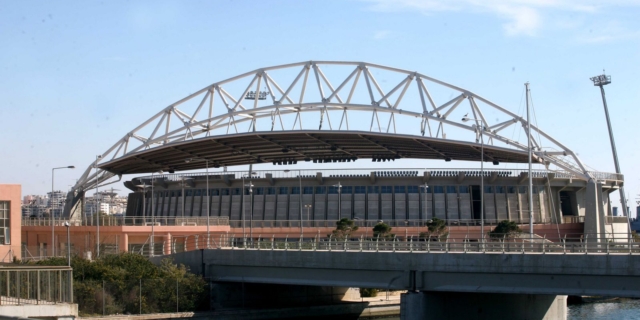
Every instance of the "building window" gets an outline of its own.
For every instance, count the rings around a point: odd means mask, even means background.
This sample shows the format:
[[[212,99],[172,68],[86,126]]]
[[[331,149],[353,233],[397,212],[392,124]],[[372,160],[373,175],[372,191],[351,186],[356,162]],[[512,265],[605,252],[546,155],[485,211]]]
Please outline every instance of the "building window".
[[[351,186],[344,186],[343,188],[342,186],[342,190],[341,192],[345,194],[352,194],[353,190],[353,187]]]
[[[0,201],[0,244],[10,244],[10,210],[9,212],[10,205],[10,201]]]
[[[444,187],[442,186],[435,186],[433,187],[434,189],[434,193],[439,194],[444,193]]]
[[[405,186],[394,186],[394,192],[397,193],[405,193]]]
[[[407,188],[407,192],[410,193],[414,193],[412,194],[419,193],[419,186],[408,186]]]
[[[276,193],[275,187],[268,187],[267,190],[267,194],[270,195],[275,195]]]
[[[232,191],[232,195],[241,195],[241,193],[240,188],[235,188],[231,189]]]
[[[502,186],[496,186],[496,193],[505,193],[505,188]]]
[[[291,194],[295,194],[296,195],[300,194],[300,187],[292,187],[291,190]]]
[[[509,193],[513,194],[516,193],[516,187],[512,186],[508,186],[507,188],[508,192]]]
[[[303,187],[303,194],[313,194],[313,187],[308,186],[304,186],[306,187]]]
[[[459,193],[463,194],[464,193],[469,193],[469,187],[467,186],[461,186],[457,187],[459,188]]]
[[[486,186],[484,187],[485,189],[485,191],[483,192],[488,193],[493,193],[493,187],[491,186]]]
[[[315,187],[315,193],[318,194],[325,194],[326,192],[326,187],[322,186],[324,187],[317,186],[319,187]]]
[[[280,187],[279,190],[279,194],[288,194],[288,187]]]
[[[355,186],[355,194],[365,194],[366,192],[366,187],[364,186]]]
[[[229,194],[229,189],[225,188],[226,189],[220,189],[221,193],[221,195],[228,196]]]
[[[381,193],[386,194],[391,194],[392,192],[392,187],[390,186],[381,186]]]
[[[447,186],[446,189],[447,194],[453,194],[457,193],[456,188],[455,186]]]
[[[379,193],[379,187],[377,186],[368,186],[367,189],[369,194],[375,194]]]
[[[255,196],[256,195],[264,195],[264,188],[262,187],[258,187],[254,189]]]

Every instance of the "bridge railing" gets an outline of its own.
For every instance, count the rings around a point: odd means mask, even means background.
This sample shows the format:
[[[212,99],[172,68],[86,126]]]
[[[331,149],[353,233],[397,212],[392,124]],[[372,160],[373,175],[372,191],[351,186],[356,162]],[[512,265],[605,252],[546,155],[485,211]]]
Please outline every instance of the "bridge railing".
[[[305,251],[323,251],[404,252],[427,253],[493,253],[548,254],[640,254],[640,237],[626,233],[614,234],[567,234],[559,241],[551,241],[538,235],[531,236],[527,233],[489,234],[484,238],[473,237],[469,235],[455,236],[443,232],[436,234],[423,234],[419,236],[409,236],[405,237],[394,235],[352,238],[339,235],[308,235],[292,234],[285,237],[277,237],[273,235],[257,235],[253,237],[234,234],[210,235],[209,237],[205,234],[189,238],[181,242],[175,241],[170,244],[171,249],[163,252],[175,253],[203,249],[238,250],[282,250]]]
[[[7,265],[0,268],[0,305],[41,305],[63,303],[73,303],[73,272],[72,268],[66,266],[62,267],[48,266],[44,267],[32,266],[15,266]]]
[[[105,215],[98,218],[94,217],[89,217],[81,221],[70,221],[71,226],[95,226],[99,223],[100,226],[190,226],[229,226],[229,217],[200,217],[158,216],[154,217],[150,216],[113,216]],[[52,226],[64,226],[67,220],[58,218],[51,219],[43,217],[22,218],[22,226]]]

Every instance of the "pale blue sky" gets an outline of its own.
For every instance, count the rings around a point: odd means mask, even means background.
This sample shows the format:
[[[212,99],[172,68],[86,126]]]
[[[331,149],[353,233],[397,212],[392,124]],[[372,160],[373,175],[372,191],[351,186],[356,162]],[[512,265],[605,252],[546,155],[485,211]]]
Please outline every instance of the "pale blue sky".
[[[470,90],[510,109],[520,106],[524,82],[530,81],[539,126],[578,153],[583,162],[600,171],[614,171],[604,115],[598,90],[588,79],[605,69],[614,82],[606,88],[620,159],[632,208],[640,190],[637,138],[640,94],[640,1],[581,1],[579,6],[570,1],[544,0],[474,1],[365,0],[361,1],[109,1],[97,2],[3,1],[0,10],[0,127],[4,154],[0,159],[0,183],[22,183],[24,194],[43,194],[51,189],[51,167],[75,165],[77,170],[56,170],[56,189],[67,189],[92,161],[127,132],[169,104],[209,84],[256,68],[308,60],[336,60],[363,61],[416,71]]]

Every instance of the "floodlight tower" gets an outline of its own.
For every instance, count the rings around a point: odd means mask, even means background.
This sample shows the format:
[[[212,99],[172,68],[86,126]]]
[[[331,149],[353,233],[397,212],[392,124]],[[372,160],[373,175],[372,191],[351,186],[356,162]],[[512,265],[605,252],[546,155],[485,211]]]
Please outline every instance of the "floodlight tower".
[[[609,115],[605,96],[605,92],[603,86],[611,83],[611,76],[606,75],[603,69],[603,74],[590,78],[593,82],[594,86],[598,86],[600,87],[603,104],[607,122],[611,145],[614,161],[616,172],[617,174],[621,174],[616,148]],[[624,216],[629,217],[629,213],[627,209],[627,203],[623,186],[621,186],[619,190],[620,194],[622,209]]]

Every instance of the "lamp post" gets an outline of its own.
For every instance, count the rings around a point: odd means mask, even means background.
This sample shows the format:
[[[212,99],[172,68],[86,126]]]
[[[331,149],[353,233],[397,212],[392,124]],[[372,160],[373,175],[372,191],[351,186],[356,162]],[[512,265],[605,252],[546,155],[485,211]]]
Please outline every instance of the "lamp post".
[[[209,182],[208,159],[202,159],[198,158],[197,160],[204,161],[206,166],[206,197],[207,207],[206,205],[207,213],[206,217],[207,225],[207,249],[209,249],[210,245],[210,211],[209,186]],[[187,164],[197,159],[189,158],[184,160]],[[183,209],[184,207],[184,191],[183,193]]]
[[[301,171],[302,170],[298,169],[299,187],[299,210],[300,220],[301,236],[301,238],[303,233],[302,228],[303,228],[302,223],[302,188],[301,175]],[[288,170],[284,170],[284,172],[290,172],[290,170],[286,169]]]
[[[182,213],[182,217],[184,220],[185,208],[185,189],[184,191],[185,185],[185,181],[188,179],[193,179],[191,178],[185,178],[183,174],[181,177],[182,183],[181,182],[182,191],[181,189],[182,201],[182,210],[181,215]]]
[[[246,208],[244,196],[245,194],[245,187],[249,188],[251,208],[250,219],[250,239],[252,239],[252,219],[253,215],[252,194],[252,188],[253,186],[250,179],[249,184],[245,184],[245,177],[250,177],[254,172],[249,173],[251,174],[243,174],[241,178],[243,187],[242,190],[241,201],[242,218],[243,238],[246,243],[246,229],[245,225],[246,219],[245,214]]]
[[[485,127],[483,123],[479,129],[478,127],[478,119],[470,118],[465,115],[462,119],[463,122],[466,122],[472,120],[476,121],[475,129],[477,130],[480,129],[481,151],[481,184],[480,188],[481,202],[481,232],[482,242],[484,242],[484,236],[485,238],[484,229],[484,137],[483,139]]]
[[[152,172],[151,191],[151,199],[152,203],[151,204],[152,208],[151,217],[151,232],[150,246],[151,248],[150,255],[152,258],[155,254],[155,234],[154,230],[155,222],[155,211],[154,188],[155,177],[154,176],[155,173],[159,173],[161,174],[164,172],[161,170],[156,172]]]
[[[426,205],[427,203],[426,194],[428,189],[428,185],[426,182],[423,186],[423,211],[422,220],[423,218],[422,225],[424,225],[424,220],[428,219],[427,214],[427,209]]]
[[[338,205],[338,220],[341,220],[341,190],[342,186],[339,181],[338,184],[334,185],[332,186],[338,188],[339,207]]]
[[[64,167],[58,167],[52,168],[52,190],[50,200],[50,207],[51,205],[50,214],[50,218],[52,231],[51,238],[52,236],[51,247],[51,253],[52,257],[55,256],[55,246],[54,241],[55,243],[54,215],[55,211],[53,207],[54,187],[54,176],[55,170],[62,169],[73,169],[76,167],[74,166],[66,166]]]
[[[64,226],[66,227],[67,231],[67,258],[69,268],[71,266],[70,261],[70,223],[67,221],[65,221]]]
[[[603,70],[603,74],[589,79],[593,81],[594,86],[599,86],[600,88],[603,103],[609,134],[616,172],[617,174],[621,174],[617,153],[609,115],[607,104],[605,96],[605,92],[603,86],[611,83],[611,76],[605,75]],[[623,186],[621,186],[619,191],[620,195],[623,214],[629,219],[629,214],[627,206],[627,202],[626,197]]]
[[[99,207],[100,207],[98,191],[99,179],[98,167],[97,166],[98,160],[102,158],[102,156],[100,155],[96,155],[95,167],[96,171],[96,190],[95,194],[96,214],[96,257],[99,257],[100,253],[100,228]]]
[[[309,215],[310,209],[313,206],[310,204],[305,204],[304,206],[307,210],[307,221],[310,221],[310,213]],[[301,222],[301,238],[303,238],[303,227]]]

